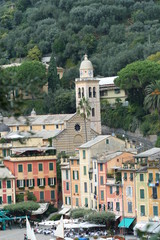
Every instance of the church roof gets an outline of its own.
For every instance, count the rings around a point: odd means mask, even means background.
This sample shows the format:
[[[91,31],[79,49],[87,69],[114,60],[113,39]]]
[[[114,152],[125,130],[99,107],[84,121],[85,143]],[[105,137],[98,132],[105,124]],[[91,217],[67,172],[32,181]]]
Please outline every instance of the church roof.
[[[98,77],[96,78],[100,80],[99,85],[115,85],[114,82],[114,80],[119,76],[115,76],[111,77],[98,78]]]
[[[42,125],[59,124],[63,124],[64,122],[69,120],[75,114],[56,114],[52,115],[44,115],[26,116],[21,116],[17,118],[13,117],[5,117],[4,116],[3,121],[6,125],[11,126],[27,125]]]
[[[80,67],[80,70],[93,70],[93,66],[90,60],[88,60],[88,57],[85,53],[84,58],[83,62],[82,60]]]

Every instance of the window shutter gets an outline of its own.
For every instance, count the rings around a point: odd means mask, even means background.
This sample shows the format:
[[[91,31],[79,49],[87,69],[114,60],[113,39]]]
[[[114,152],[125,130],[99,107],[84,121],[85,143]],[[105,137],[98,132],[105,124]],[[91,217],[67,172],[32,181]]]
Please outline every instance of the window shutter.
[[[17,187],[19,187],[19,180],[17,180]]]
[[[44,187],[45,185],[45,177],[44,179]]]
[[[40,179],[37,179],[37,186],[41,185],[40,184]]]
[[[35,186],[35,180],[33,178],[33,186]]]
[[[50,187],[50,178],[48,178],[48,184]]]
[[[27,180],[27,188],[29,185],[29,180]]]
[[[77,170],[77,181],[79,178],[79,172]]]
[[[54,185],[56,185],[56,178],[54,178]]]
[[[25,188],[25,180],[23,180],[23,185]]]
[[[73,179],[75,179],[75,172],[73,170]]]

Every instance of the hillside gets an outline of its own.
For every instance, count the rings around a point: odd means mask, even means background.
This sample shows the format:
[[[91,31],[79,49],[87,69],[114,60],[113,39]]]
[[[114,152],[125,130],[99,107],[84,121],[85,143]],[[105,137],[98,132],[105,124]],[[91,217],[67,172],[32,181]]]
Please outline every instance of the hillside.
[[[51,53],[52,47],[55,53],[57,65],[65,68],[76,67],[80,61],[83,54],[87,52],[94,65],[95,71],[95,75],[111,76],[117,74],[117,72],[128,64],[139,59],[144,59],[148,56],[160,50],[160,8],[159,1],[113,0],[103,0],[99,1],[95,0],[40,0],[14,0],[10,1],[4,0],[0,0],[0,64],[4,64],[14,60],[16,58],[26,57],[30,49],[37,45],[41,51],[43,55]]]

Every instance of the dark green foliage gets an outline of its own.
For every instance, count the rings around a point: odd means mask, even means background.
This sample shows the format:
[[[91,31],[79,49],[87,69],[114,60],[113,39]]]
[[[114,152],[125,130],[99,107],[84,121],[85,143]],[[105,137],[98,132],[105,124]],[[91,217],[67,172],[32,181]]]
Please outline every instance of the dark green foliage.
[[[32,193],[34,192],[29,192],[28,190],[27,195],[27,199],[28,201],[32,201],[36,202],[37,200],[36,196]]]
[[[23,202],[24,202],[24,194],[17,194],[16,197],[16,203]]]
[[[61,214],[57,214],[53,215],[50,219],[51,221],[55,221],[60,220],[61,216]]]
[[[52,53],[48,70],[47,79],[48,77],[48,90],[53,93],[54,92],[55,92],[58,87],[59,85],[60,87],[60,81],[57,74],[57,68],[55,60],[55,55]]]
[[[160,149],[160,136],[158,136],[157,139],[155,146],[155,147],[159,147]]]
[[[58,209],[54,207],[54,205],[49,204],[49,206],[47,210],[43,215],[44,216],[47,218],[49,215],[55,212],[58,212]]]
[[[95,212],[93,213],[88,215],[87,220],[90,222],[97,224],[103,224],[107,226],[109,227],[107,228],[114,228],[115,218],[115,214],[111,212]]]
[[[31,202],[20,202],[15,204],[11,204],[4,207],[5,210],[9,210],[10,212],[14,214],[15,213],[17,214],[15,215],[23,214],[21,215],[26,215],[28,211],[37,210],[39,208],[39,204],[35,202],[29,201]]]
[[[93,213],[94,211],[90,209],[78,208],[76,209],[72,209],[70,215],[73,219],[79,218],[83,218],[88,216],[88,215]]]

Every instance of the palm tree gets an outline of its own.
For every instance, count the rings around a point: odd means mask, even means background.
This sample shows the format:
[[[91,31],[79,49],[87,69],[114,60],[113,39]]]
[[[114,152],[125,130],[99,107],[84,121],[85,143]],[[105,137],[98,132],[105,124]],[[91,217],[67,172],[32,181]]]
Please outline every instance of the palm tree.
[[[144,106],[149,110],[153,110],[157,109],[158,111],[159,121],[160,119],[160,80],[158,80],[154,82],[147,86],[145,89],[146,96],[144,100]]]
[[[85,129],[86,142],[88,141],[87,136],[86,120],[90,115],[91,107],[90,107],[88,99],[84,99],[86,98],[84,96],[80,101],[77,109],[77,113],[82,117],[83,117],[84,121]]]

